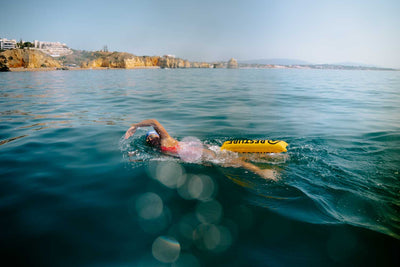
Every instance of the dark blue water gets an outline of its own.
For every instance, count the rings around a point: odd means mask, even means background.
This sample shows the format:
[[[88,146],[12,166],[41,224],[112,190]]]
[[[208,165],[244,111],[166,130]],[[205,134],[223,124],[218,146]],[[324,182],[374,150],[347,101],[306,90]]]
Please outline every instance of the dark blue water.
[[[92,71],[0,73],[0,220],[1,256],[4,261],[11,260],[15,265],[40,266],[273,266],[369,265],[398,266],[400,242],[400,72],[368,71],[219,69],[178,70],[116,70]],[[289,143],[288,152],[283,155],[275,155],[257,164],[261,167],[276,170],[280,178],[278,182],[267,181],[246,170],[202,162],[190,163],[160,154],[144,144],[145,129],[139,129],[132,139],[124,140],[123,135],[131,124],[149,118],[157,118],[176,139],[195,137],[208,146],[215,147],[232,138],[280,139]]]

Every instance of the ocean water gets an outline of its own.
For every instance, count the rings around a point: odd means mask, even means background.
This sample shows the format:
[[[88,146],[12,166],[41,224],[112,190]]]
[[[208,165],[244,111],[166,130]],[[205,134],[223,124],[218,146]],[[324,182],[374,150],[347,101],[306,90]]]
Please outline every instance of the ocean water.
[[[0,73],[0,251],[2,260],[25,266],[331,266],[399,266],[400,232],[400,71],[361,71],[270,69],[153,69],[149,70],[96,70]],[[279,182],[269,181],[241,168],[225,167],[222,162],[188,162],[179,158],[167,156],[145,145],[143,134],[148,130],[142,127],[128,141],[122,137],[130,124],[154,117],[178,140],[189,138],[214,148],[231,139],[242,138],[285,140],[289,145],[287,153],[271,155],[256,163],[259,167],[276,171],[279,175]]]

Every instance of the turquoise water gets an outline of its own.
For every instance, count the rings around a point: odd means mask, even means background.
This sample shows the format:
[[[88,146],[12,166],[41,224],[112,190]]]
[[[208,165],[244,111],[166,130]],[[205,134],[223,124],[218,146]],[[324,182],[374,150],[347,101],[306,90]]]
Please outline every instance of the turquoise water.
[[[363,71],[248,69],[188,69],[156,70],[98,70],[0,73],[0,192],[1,252],[4,260],[10,259],[17,264],[32,266],[186,266],[379,265],[399,265],[400,231],[399,197],[400,188],[400,73],[387,71]],[[144,144],[145,129],[139,129],[132,139],[124,140],[123,135],[131,124],[147,118],[157,118],[176,139],[196,138],[208,146],[215,147],[232,138],[279,139],[289,143],[288,152],[283,155],[275,155],[257,164],[261,167],[276,170],[281,178],[278,182],[267,181],[240,168],[224,167],[217,163],[190,163],[160,154]]]

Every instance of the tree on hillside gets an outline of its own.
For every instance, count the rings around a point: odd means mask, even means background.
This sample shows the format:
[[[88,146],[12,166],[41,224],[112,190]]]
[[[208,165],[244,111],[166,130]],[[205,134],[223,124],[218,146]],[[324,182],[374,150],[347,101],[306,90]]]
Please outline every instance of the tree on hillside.
[[[27,48],[34,47],[34,44],[30,42],[23,42],[23,41],[21,38],[20,40],[17,44],[17,47],[21,49]]]
[[[34,47],[34,44],[30,42],[24,42],[24,47],[28,47],[29,48]]]

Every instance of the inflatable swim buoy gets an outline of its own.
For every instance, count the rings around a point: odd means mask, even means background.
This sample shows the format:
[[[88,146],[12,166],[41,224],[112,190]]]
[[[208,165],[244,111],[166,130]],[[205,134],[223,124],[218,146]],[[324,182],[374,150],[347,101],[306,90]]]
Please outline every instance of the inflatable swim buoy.
[[[285,141],[259,140],[231,140],[226,142],[221,146],[221,150],[227,150],[235,152],[244,153],[278,153],[287,151],[286,146],[288,145]]]

